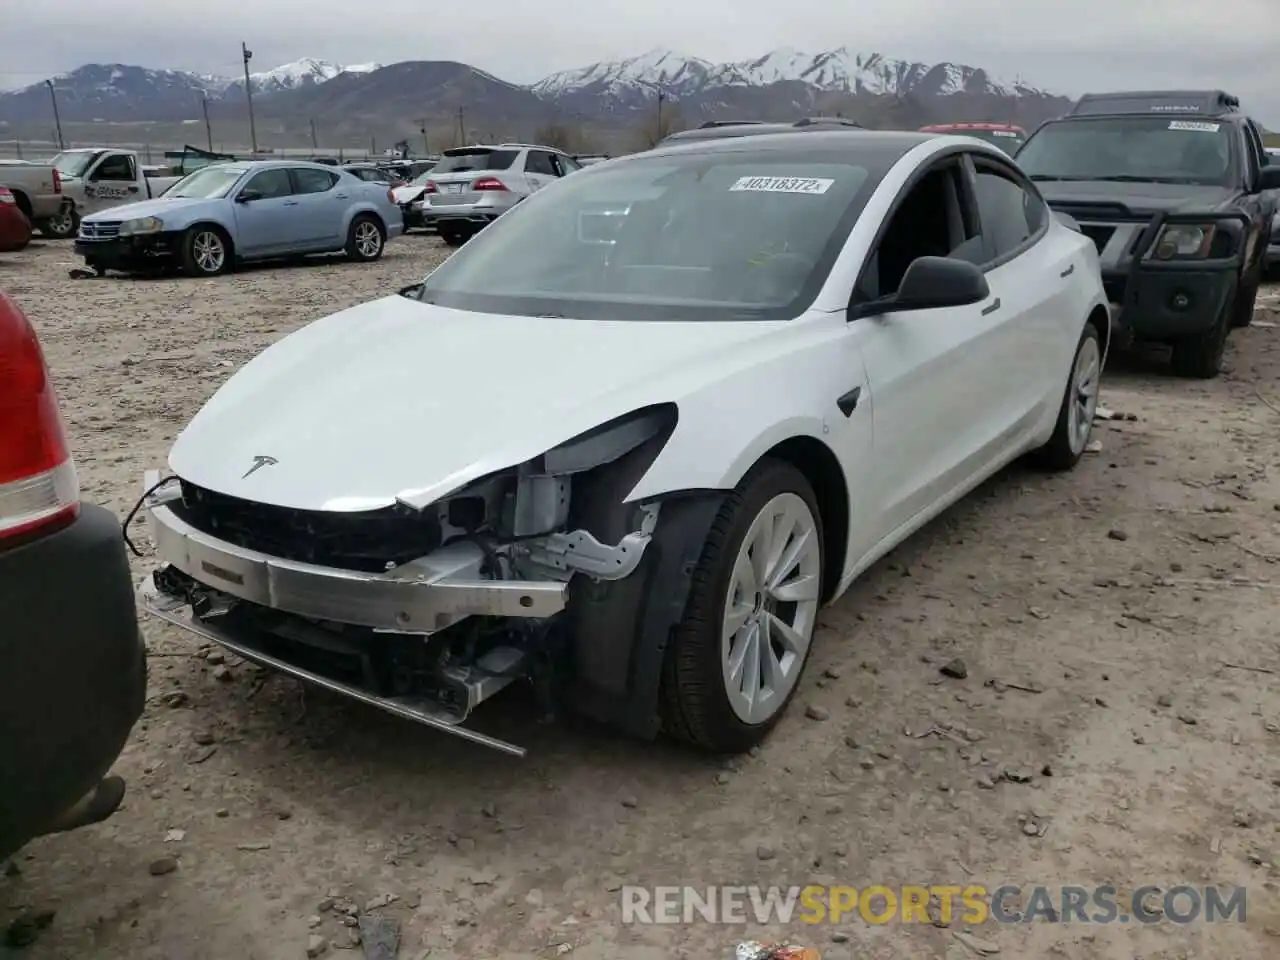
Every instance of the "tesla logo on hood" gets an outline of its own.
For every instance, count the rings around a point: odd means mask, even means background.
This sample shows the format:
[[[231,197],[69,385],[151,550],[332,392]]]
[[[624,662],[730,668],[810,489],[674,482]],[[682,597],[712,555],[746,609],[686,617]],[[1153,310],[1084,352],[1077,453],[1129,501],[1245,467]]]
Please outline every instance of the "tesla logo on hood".
[[[271,456],[259,455],[253,458],[253,464],[242,476],[243,480],[264,467],[276,465],[279,462]]]

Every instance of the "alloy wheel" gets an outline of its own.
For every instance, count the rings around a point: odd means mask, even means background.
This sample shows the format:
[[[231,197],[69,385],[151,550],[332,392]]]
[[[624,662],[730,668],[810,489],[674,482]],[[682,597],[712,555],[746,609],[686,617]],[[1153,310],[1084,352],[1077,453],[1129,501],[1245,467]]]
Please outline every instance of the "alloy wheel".
[[[753,725],[764,723],[780,710],[794,687],[805,662],[817,616],[821,590],[822,556],[817,522],[806,501],[790,492],[777,495],[761,508],[743,540],[733,566],[724,607],[721,641],[722,676],[730,705],[740,721]]]

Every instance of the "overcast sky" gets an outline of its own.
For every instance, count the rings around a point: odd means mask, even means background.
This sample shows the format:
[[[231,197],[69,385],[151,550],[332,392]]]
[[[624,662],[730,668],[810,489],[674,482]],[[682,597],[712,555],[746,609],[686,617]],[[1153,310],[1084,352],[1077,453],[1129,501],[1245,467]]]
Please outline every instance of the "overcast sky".
[[[241,39],[254,51],[255,70],[310,56],[346,63],[449,59],[466,62],[513,82],[530,82],[554,71],[638,54],[657,46],[716,61],[745,59],[785,45],[814,53],[837,46],[923,62],[952,61],[985,68],[999,78],[1016,78],[1066,95],[1103,88],[1224,87],[1239,95],[1249,110],[1274,129],[1280,129],[1280,0],[864,0],[846,5],[826,0],[491,0],[463,6],[426,0],[375,0],[367,6],[345,0],[214,0],[210,3],[163,0],[8,0],[4,5],[3,34],[8,40],[0,68],[0,86],[18,87],[89,62],[115,62],[228,74],[238,70]]]

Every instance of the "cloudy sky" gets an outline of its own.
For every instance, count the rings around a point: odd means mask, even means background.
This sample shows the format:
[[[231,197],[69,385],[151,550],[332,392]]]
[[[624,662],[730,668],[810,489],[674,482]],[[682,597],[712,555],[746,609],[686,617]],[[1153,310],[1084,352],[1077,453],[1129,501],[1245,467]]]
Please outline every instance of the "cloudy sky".
[[[1224,87],[1238,94],[1254,114],[1274,129],[1280,129],[1280,0],[872,0],[843,4],[826,0],[494,0],[460,5],[426,0],[377,0],[365,5],[344,0],[213,0],[209,3],[166,0],[10,0],[5,4],[3,34],[10,39],[0,64],[0,87],[22,86],[88,62],[113,62],[221,73],[237,71],[240,40],[248,42],[258,70],[307,56],[347,63],[453,58],[515,82],[531,82],[550,72],[663,48],[716,61],[746,59],[783,45],[814,52],[838,46],[913,60],[962,62],[1069,95],[1100,88]]]

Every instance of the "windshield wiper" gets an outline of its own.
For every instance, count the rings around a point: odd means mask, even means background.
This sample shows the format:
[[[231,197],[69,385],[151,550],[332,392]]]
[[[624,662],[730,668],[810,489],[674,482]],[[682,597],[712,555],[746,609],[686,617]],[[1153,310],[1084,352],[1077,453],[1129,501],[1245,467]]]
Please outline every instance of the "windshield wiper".
[[[1098,178],[1091,177],[1056,175],[1031,174],[1029,178],[1033,181],[1042,182],[1047,181],[1062,182],[1083,181],[1092,180]]]
[[[1107,182],[1142,183],[1150,183],[1184,185],[1196,184],[1201,181],[1190,178],[1130,175],[1114,175],[1110,176],[1100,176],[1092,178],[1098,181]]]

